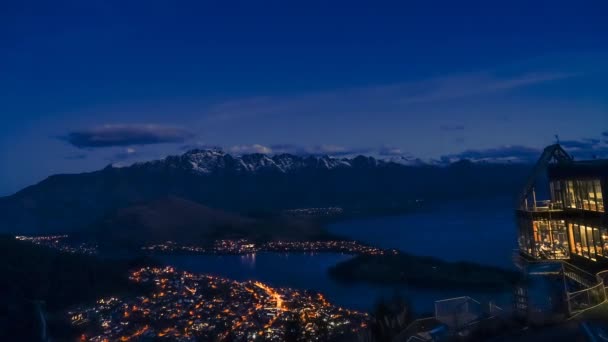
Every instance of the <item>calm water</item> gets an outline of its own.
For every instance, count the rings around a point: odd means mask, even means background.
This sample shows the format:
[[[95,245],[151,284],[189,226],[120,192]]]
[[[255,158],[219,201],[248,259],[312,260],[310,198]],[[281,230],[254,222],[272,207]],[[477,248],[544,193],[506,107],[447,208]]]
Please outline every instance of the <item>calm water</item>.
[[[330,225],[333,232],[375,245],[387,248],[396,248],[418,255],[430,255],[451,261],[464,260],[512,268],[511,252],[515,245],[515,230],[510,202],[506,200],[493,200],[485,202],[452,203],[439,206],[430,211],[400,216],[355,220]],[[261,253],[254,256],[169,256],[162,259],[167,263],[186,270],[217,275],[239,280],[255,279],[277,286],[316,290],[322,292],[333,302],[339,305],[360,310],[369,310],[380,296],[391,296],[397,291],[408,297],[417,313],[432,312],[434,300],[458,296],[468,295],[482,301],[494,300],[500,305],[510,305],[510,293],[489,295],[463,291],[431,291],[401,287],[387,287],[367,285],[348,285],[335,282],[327,274],[328,267],[351,257],[343,254],[295,254]]]
[[[513,203],[508,199],[493,199],[486,201],[468,201],[445,203],[426,211],[407,215],[348,221],[332,225],[331,229],[334,233],[384,248],[393,248],[405,251],[415,255],[435,256],[448,261],[468,261],[513,269],[512,252],[516,245],[516,229],[514,220]]]

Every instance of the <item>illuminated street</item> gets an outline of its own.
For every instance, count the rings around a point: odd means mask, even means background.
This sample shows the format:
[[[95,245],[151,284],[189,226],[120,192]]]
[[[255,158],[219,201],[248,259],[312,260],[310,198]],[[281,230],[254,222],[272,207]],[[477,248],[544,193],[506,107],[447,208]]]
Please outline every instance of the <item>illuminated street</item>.
[[[273,288],[260,282],[237,282],[222,278],[177,271],[170,267],[162,268],[144,268],[130,273],[130,279],[139,285],[153,287],[148,294],[142,296],[123,298],[114,297],[99,299],[95,305],[77,308],[68,312],[72,325],[82,332],[81,339],[87,341],[127,341],[141,338],[158,338],[170,340],[189,341],[199,340],[246,341],[255,339],[271,341],[284,341],[288,333],[300,340],[326,339],[358,333],[367,327],[369,316],[365,314],[340,308],[328,303],[321,294],[291,289]]]

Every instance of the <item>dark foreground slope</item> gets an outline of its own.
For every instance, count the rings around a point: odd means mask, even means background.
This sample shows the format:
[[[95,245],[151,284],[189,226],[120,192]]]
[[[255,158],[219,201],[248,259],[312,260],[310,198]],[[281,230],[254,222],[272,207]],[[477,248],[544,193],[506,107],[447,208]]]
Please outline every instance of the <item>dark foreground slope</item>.
[[[335,206],[359,212],[393,211],[411,207],[413,201],[419,199],[430,201],[512,195],[530,170],[528,165],[501,165],[458,162],[446,167],[432,166],[407,166],[361,156],[351,159],[338,159],[327,157],[301,157],[289,155],[267,156],[258,154],[236,157],[216,151],[194,151],[182,155],[123,168],[110,167],[91,173],[52,176],[9,197],[0,198],[0,231],[30,233],[68,232],[80,230],[122,208],[171,196],[178,197],[210,207],[235,212],[277,212],[285,209]]]
[[[48,324],[52,323],[53,312],[58,312],[72,305],[93,300],[105,295],[138,292],[128,280],[128,269],[151,262],[142,259],[130,261],[122,260],[102,260],[92,256],[68,254],[23,242],[8,236],[0,235],[0,341],[22,341],[37,340],[41,332],[39,305],[46,318]]]

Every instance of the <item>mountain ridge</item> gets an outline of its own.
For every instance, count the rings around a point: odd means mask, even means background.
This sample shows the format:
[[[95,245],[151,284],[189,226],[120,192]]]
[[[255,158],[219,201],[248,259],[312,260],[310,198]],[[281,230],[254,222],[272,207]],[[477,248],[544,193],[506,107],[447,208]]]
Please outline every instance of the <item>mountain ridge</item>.
[[[53,175],[10,196],[0,198],[0,232],[43,233],[63,231],[77,231],[120,208],[171,196],[178,197],[216,209],[239,213],[262,212],[280,212],[287,209],[314,207],[343,207],[346,211],[365,212],[399,211],[411,208],[412,202],[422,199],[427,201],[512,195],[513,189],[517,189],[530,170],[530,165],[510,164],[481,164],[463,161],[443,167],[430,165],[403,165],[365,156],[343,158],[306,156],[250,154],[236,157],[218,150],[192,150],[183,154],[162,159],[134,164],[126,167],[110,167],[87,173]]]

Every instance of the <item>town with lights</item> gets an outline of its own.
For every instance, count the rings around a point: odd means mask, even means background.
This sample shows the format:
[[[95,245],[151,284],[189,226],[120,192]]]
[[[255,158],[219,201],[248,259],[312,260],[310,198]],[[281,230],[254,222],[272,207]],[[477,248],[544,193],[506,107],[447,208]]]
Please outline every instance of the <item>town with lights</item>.
[[[258,281],[238,282],[223,278],[178,271],[171,267],[159,268],[145,267],[131,272],[129,280],[150,289],[143,295],[123,298],[115,297],[99,299],[93,306],[83,306],[70,310],[68,314],[72,325],[79,333],[82,341],[129,341],[149,338],[162,340],[183,341],[209,340],[228,341],[284,341],[289,339],[299,341],[343,339],[354,336],[367,328],[369,315],[349,310],[332,305],[319,293],[282,288],[273,288]]]
[[[327,252],[357,255],[374,255],[397,254],[397,250],[386,250],[362,244],[355,241],[339,240],[317,241],[274,241],[257,244],[245,239],[238,239],[236,240],[216,240],[211,248],[207,248],[195,245],[185,245],[170,241],[157,244],[152,244],[142,247],[142,250],[151,253],[168,253],[219,254],[251,254],[261,252],[275,252],[288,253],[292,252],[296,253],[300,252],[319,253]]]
[[[50,235],[48,236],[15,236],[16,241],[17,240],[29,242],[33,244],[58,250],[62,252],[77,254],[81,254],[94,255],[98,253],[98,249],[96,245],[81,242],[75,243],[70,241],[68,235]]]
[[[183,244],[171,241],[160,243],[149,244],[141,247],[142,252],[153,254],[228,254],[239,255],[266,252],[295,253],[339,253],[355,255],[377,255],[398,254],[398,250],[390,249],[383,249],[363,244],[356,241],[346,240],[306,241],[271,241],[257,244],[247,239],[224,239],[214,241],[212,246],[206,247],[201,245]],[[99,253],[97,245],[84,242],[73,242],[68,235],[54,235],[52,236],[14,236],[18,240],[23,241],[69,253],[94,255]]]

